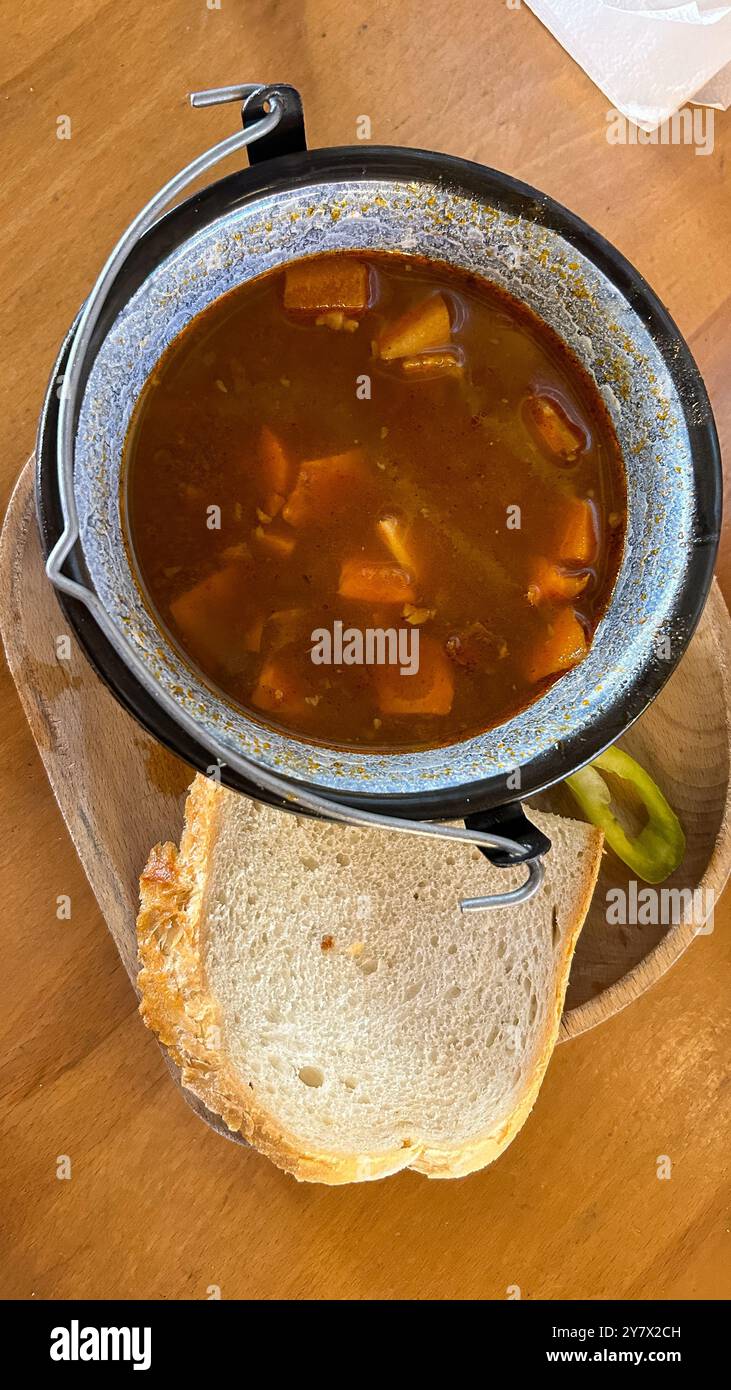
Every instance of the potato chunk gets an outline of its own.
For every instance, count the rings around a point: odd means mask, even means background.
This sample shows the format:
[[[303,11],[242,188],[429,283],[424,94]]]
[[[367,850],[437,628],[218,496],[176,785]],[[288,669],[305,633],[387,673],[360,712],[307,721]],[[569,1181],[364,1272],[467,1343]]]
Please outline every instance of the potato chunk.
[[[282,510],[282,517],[290,525],[296,527],[334,519],[343,504],[351,494],[354,483],[364,475],[363,455],[361,449],[354,449],[341,454],[307,461],[301,464],[296,484]]]
[[[523,406],[526,419],[538,441],[551,456],[568,463],[574,462],[587,447],[588,440],[584,432],[567,414],[557,401],[547,395],[530,395],[525,398]]]
[[[242,607],[245,602],[249,570],[245,562],[234,560],[206,577],[174,599],[170,605],[171,616],[194,657],[201,662],[227,666],[241,646]]]
[[[420,302],[393,324],[384,328],[375,344],[375,355],[386,361],[422,354],[434,349],[448,346],[450,342],[450,319],[447,304],[442,294],[438,293]]]
[[[261,430],[259,444],[259,453],[261,461],[261,473],[263,485],[263,510],[271,517],[277,515],[284,503],[285,498],[290,488],[293,469],[292,461],[282,441],[268,426],[264,425]]]
[[[307,713],[307,689],[296,674],[286,656],[277,655],[265,660],[251,695],[251,702],[256,708],[269,713],[301,716]]]
[[[331,254],[323,257],[299,262],[286,267],[283,303],[286,311],[305,316],[315,316],[339,311],[350,316],[363,313],[369,305],[369,283],[367,266],[356,259],[338,254]]]
[[[559,547],[560,556],[563,561],[579,565],[589,565],[596,557],[598,545],[596,516],[592,504],[586,499],[574,498],[569,504],[565,514]]]

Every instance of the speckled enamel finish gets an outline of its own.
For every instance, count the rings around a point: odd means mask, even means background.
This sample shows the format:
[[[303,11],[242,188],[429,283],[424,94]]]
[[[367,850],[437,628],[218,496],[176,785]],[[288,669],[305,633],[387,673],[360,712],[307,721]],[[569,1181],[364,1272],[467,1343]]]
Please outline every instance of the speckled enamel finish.
[[[93,585],[114,622],[144,660],[149,693],[162,685],[215,744],[223,763],[230,749],[245,751],[299,779],[343,792],[399,794],[462,786],[507,773],[595,723],[605,721],[664,646],[671,652],[688,637],[678,600],[686,575],[694,518],[694,479],[688,431],[676,388],[660,351],[620,291],[566,239],[541,224],[428,181],[373,180],[322,183],[276,192],[227,214],[195,235],[155,268],[121,312],[101,347],[87,382],[77,434],[75,486],[83,553]],[[120,475],[125,434],[137,398],[164,349],[195,315],[232,287],[297,257],[330,250],[363,248],[412,252],[450,263],[493,280],[537,311],[568,343],[595,380],[611,412],[626,460],[629,507],[627,544],[612,600],[586,660],[563,677],[527,711],[484,735],[444,749],[386,755],[332,750],[279,735],[246,717],[193,673],[162,633],[145,606],[125,546],[122,529]]]

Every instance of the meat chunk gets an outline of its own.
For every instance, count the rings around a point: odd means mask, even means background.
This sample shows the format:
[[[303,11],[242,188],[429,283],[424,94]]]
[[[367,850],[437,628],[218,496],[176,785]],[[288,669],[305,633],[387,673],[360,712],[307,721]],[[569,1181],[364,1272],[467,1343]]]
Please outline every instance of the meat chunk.
[[[445,645],[446,654],[454,664],[470,671],[478,671],[488,674],[494,672],[499,661],[507,655],[508,647],[505,639],[493,633],[482,621],[477,621],[450,635]]]
[[[454,350],[426,352],[406,357],[400,358],[400,366],[402,374],[409,380],[433,380],[451,376],[460,376],[464,369],[463,358]]]
[[[370,561],[356,557],[346,561],[342,564],[338,593],[344,598],[367,602],[373,605],[384,604],[402,604],[415,599],[413,573],[403,566],[390,561]]]

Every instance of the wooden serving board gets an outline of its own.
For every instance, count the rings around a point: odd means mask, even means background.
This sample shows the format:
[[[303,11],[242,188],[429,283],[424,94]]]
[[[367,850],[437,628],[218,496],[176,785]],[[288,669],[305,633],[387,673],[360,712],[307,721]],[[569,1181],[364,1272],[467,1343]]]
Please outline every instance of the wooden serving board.
[[[77,852],[133,984],[137,973],[135,925],[138,902],[138,876],[153,842],[179,839],[185,794],[193,769],[159,746],[119,705],[93,673],[71,635],[45,575],[35,520],[32,459],[21,474],[10,502],[0,542],[0,623],[8,662],[48,776]],[[715,582],[701,622],[684,660],[658,698],[622,742],[655,776],[682,820],[688,838],[685,862],[667,886],[722,891],[731,866],[730,757],[731,712],[729,671],[731,667],[731,620]],[[606,890],[627,885],[627,870],[611,855],[606,855],[600,881],[575,954],[561,1036],[569,1038],[607,1019],[654,983],[679,957],[697,933],[697,925],[608,925],[606,918]],[[546,808],[577,814],[569,793],[560,788],[540,798]],[[186,1100],[220,1132],[229,1133],[186,1092]],[[58,659],[58,638],[70,638],[70,659]]]

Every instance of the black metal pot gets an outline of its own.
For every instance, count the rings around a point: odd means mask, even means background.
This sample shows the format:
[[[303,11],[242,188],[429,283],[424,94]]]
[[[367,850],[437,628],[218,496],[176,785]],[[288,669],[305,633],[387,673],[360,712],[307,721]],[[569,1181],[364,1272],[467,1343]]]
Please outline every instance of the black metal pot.
[[[710,583],[720,531],[722,488],[719,448],[710,405],[694,361],[677,327],[639,273],[593,229],[541,193],[499,172],[441,154],[372,145],[307,151],[299,96],[291,87],[256,87],[201,95],[193,104],[243,97],[243,132],[201,158],[195,173],[259,134],[250,147],[251,167],[213,183],[155,220],[165,194],[154,200],[140,228],[129,229],[60,351],[43,409],[38,436],[37,501],[43,543],[62,606],[91,664],[123,705],[162,743],[204,772],[217,765],[227,786],[290,809],[417,830],[416,822],[465,817],[473,839],[496,864],[534,863],[549,844],[521,812],[520,797],[542,790],[590,760],[622,733],[656,695],[682,656],[702,610]],[[156,359],[189,318],[231,285],[303,254],[342,246],[405,247],[483,274],[522,298],[556,329],[592,374],[613,415],[626,463],[629,506],[628,538],[617,585],[588,657],[510,724],[452,748],[407,755],[342,754],[273,735],[216,699],[171,649],[160,660],[160,631],[147,625],[135,579],[120,558],[119,481],[121,446],[131,409]],[[536,890],[537,870],[516,897]],[[190,179],[190,170],[173,182],[180,188]]]

